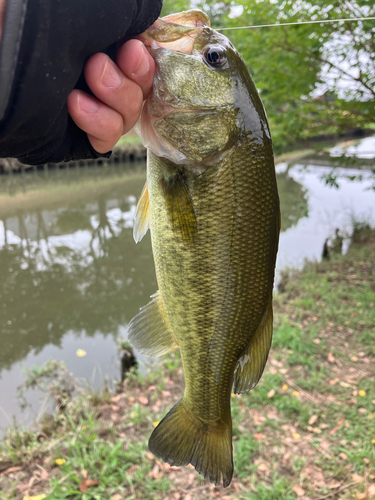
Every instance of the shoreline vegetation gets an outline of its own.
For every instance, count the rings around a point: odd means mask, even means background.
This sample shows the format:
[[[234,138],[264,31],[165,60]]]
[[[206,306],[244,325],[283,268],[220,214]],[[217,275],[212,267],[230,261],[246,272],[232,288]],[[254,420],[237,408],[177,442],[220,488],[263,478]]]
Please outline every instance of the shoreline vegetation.
[[[73,202],[89,197],[92,191],[103,193],[112,190],[113,176],[109,175],[106,180],[100,173],[103,169],[102,165],[89,168],[76,167],[72,169],[54,170],[49,173],[44,171],[38,171],[31,175],[10,175],[0,176],[0,180],[4,179],[4,183],[0,185],[0,213],[4,216],[9,216],[19,210],[21,205],[23,210],[31,210],[42,202],[52,209],[68,199]],[[294,145],[294,149],[285,148],[284,152],[275,156],[275,165],[285,162],[296,162],[300,160],[328,152],[331,147],[339,145],[341,140],[346,146],[359,138],[355,136],[331,138],[324,138],[320,141],[305,141]],[[134,178],[144,177],[145,165],[144,161],[128,161],[128,168],[120,169],[116,172],[119,184],[123,182],[124,186]],[[119,142],[118,147],[131,150],[135,147],[144,149],[134,133],[123,137]],[[77,183],[76,175],[82,175],[83,169],[85,173],[85,181]],[[363,136],[372,135],[367,133]],[[335,166],[333,161],[332,168]]]
[[[233,436],[235,472],[232,484],[225,490],[205,482],[191,467],[176,468],[162,462],[147,451],[147,440],[155,425],[183,394],[183,376],[178,350],[170,353],[144,375],[132,369],[114,393],[107,390],[97,393],[87,390],[72,398],[74,382],[69,379],[61,364],[51,362],[29,373],[27,384],[44,384],[59,408],[54,415],[46,415],[38,425],[26,430],[14,425],[8,428],[0,446],[0,498],[19,500],[63,499],[102,500],[143,499],[194,500],[201,499],[276,500],[375,499],[375,295],[375,230],[364,224],[356,224],[347,255],[331,253],[329,259],[319,263],[307,263],[302,271],[289,270],[283,280],[283,291],[274,295],[275,320],[273,345],[264,375],[256,388],[248,394],[232,397]]]

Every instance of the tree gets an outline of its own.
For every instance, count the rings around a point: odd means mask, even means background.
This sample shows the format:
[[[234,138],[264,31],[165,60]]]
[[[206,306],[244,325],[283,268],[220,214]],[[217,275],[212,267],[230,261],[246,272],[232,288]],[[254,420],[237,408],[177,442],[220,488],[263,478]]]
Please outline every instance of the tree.
[[[375,21],[339,21],[332,24],[316,24],[223,31],[233,42],[249,66],[266,108],[276,149],[297,140],[330,133],[336,134],[355,128],[365,128],[374,123],[375,109]],[[313,3],[306,1],[296,2],[292,0],[243,0],[214,2],[209,0],[199,5],[210,14],[213,27],[233,27],[319,20],[367,17],[375,16],[375,0],[358,0],[354,2],[346,0],[318,0]]]

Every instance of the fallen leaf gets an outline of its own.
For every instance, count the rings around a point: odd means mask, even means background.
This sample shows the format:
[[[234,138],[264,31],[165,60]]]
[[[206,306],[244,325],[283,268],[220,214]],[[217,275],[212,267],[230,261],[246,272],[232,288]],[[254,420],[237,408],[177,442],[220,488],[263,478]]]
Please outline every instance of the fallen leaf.
[[[297,440],[299,440],[301,438],[300,434],[296,433],[292,433],[293,438]]]
[[[293,486],[292,489],[297,495],[299,497],[300,497],[304,496],[305,492],[305,490],[304,490],[297,484]]]
[[[367,496],[367,494],[365,493],[361,493],[357,492],[356,494],[356,498],[359,500],[365,500]]]
[[[325,440],[321,440],[320,445],[321,448],[326,451],[327,450],[330,448],[330,444],[329,442]]]
[[[181,496],[181,494],[177,492],[175,492],[173,496],[174,499],[176,500],[180,500]]]
[[[87,353],[85,350],[81,349],[77,349],[76,353],[77,357],[84,357],[88,354]]]
[[[266,420],[265,416],[256,410],[254,409],[253,409],[249,411],[250,415],[253,417],[255,425],[262,425],[265,421]]]
[[[340,387],[341,386],[345,388],[350,388],[350,384],[343,381],[341,381],[340,383]]]
[[[155,464],[153,468],[150,473],[151,478],[153,479],[157,479],[159,476],[159,465]]]
[[[267,418],[270,420],[278,420],[278,414],[276,410],[271,410],[267,412]]]
[[[192,496],[189,494],[188,494],[184,496],[184,500],[192,500]]]
[[[88,475],[87,470],[84,470],[84,468],[81,472],[82,477],[85,479],[87,479]]]
[[[341,418],[340,420],[339,418],[338,425],[329,431],[329,434],[332,435],[338,430],[341,428],[343,421],[344,423],[344,418]]]
[[[11,467],[4,471],[4,474],[7,474],[21,471],[23,467],[19,466],[15,466]]]
[[[357,474],[352,474],[352,477],[353,481],[357,483],[358,482],[363,482],[364,480],[365,479],[361,476]]]
[[[275,390],[273,389],[271,389],[268,393],[267,397],[270,399],[275,395]]]
[[[332,480],[328,485],[329,488],[331,489],[335,489],[341,486],[342,485],[342,481],[338,481]]]
[[[111,400],[113,403],[117,403],[122,397],[122,394],[119,394],[111,398]]]
[[[335,361],[335,356],[334,358],[333,354],[331,350],[328,354],[328,358],[327,358],[330,363],[334,363]]]
[[[317,415],[312,415],[309,420],[308,422],[311,426],[312,425],[317,421],[318,417]]]
[[[332,386],[337,384],[339,380],[337,379],[333,379],[329,381],[329,384],[332,385]]]
[[[265,438],[265,435],[261,433],[258,433],[254,435],[255,439],[257,440],[261,440]]]
[[[85,479],[83,479],[80,484],[79,487],[80,491],[83,493],[84,493],[91,487],[97,487],[99,484],[99,482],[95,480]]]
[[[46,498],[46,495],[44,494],[39,494],[41,495],[31,496],[27,495],[23,497],[23,500],[42,500]]]
[[[263,472],[267,472],[269,470],[266,464],[262,463],[258,466],[258,469],[256,470]]]
[[[36,464],[39,469],[41,470],[39,479],[42,481],[48,480],[49,476],[48,472],[42,467],[40,465]]]
[[[140,396],[138,399],[140,403],[144,405],[148,405],[148,401],[149,402],[147,398],[143,396]]]
[[[372,484],[368,486],[367,491],[367,496],[368,494],[369,498],[371,498],[375,497],[375,484]]]
[[[315,432],[313,433],[319,434],[323,431],[319,428],[308,426],[307,425],[307,429],[311,432]]]
[[[111,500],[123,500],[123,498],[121,494],[118,493],[114,495],[111,498]]]

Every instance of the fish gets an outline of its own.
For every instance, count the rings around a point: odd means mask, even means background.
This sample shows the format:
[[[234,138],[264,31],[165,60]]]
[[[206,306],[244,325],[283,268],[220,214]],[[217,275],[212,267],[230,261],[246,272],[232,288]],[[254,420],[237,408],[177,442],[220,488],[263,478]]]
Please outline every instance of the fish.
[[[197,472],[216,485],[229,486],[233,473],[231,395],[244,393],[254,388],[260,379],[266,363],[272,340],[272,295],[280,226],[280,212],[271,136],[264,108],[247,66],[228,38],[211,28],[208,16],[198,9],[159,18],[140,38],[154,59],[156,66],[153,89],[144,104],[136,129],[147,149],[147,180],[136,207],[133,232],[135,241],[139,242],[150,228],[158,290],[128,325],[128,339],[137,351],[148,356],[160,356],[178,347],[181,355],[185,384],[184,395],[153,430],[148,449],[157,457],[174,466],[193,465]]]

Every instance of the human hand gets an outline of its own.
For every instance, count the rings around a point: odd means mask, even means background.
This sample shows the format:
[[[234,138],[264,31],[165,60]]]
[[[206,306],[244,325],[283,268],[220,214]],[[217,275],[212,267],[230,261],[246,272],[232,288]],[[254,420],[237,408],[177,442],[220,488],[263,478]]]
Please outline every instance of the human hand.
[[[68,97],[68,112],[77,126],[87,133],[91,145],[97,152],[103,154],[111,150],[121,136],[129,131],[138,120],[144,99],[146,99],[152,88],[155,67],[155,63],[141,41],[133,39],[125,43],[118,51],[116,57],[116,65],[105,53],[98,53],[94,55],[87,61],[84,71],[86,82],[95,97],[80,90],[73,90]]]

